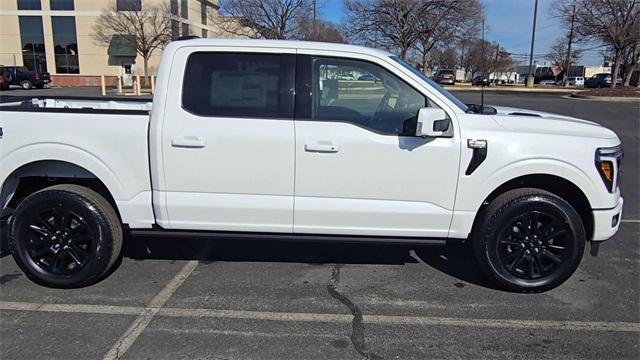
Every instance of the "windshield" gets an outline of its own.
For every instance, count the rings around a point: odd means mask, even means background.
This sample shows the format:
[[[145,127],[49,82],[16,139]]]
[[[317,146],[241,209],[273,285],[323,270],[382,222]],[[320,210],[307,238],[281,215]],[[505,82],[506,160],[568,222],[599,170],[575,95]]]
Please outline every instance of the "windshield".
[[[446,90],[437,83],[416,69],[412,66],[396,56],[391,56],[392,59],[419,77],[437,91],[443,95],[461,109],[461,110],[466,112],[468,108],[465,104],[452,94]]]

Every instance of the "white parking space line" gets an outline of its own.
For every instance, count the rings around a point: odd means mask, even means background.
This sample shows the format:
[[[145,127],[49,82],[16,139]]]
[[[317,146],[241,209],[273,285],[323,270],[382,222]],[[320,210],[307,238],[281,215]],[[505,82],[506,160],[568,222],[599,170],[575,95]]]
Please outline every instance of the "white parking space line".
[[[640,219],[622,219],[621,222],[624,223],[640,223]]]
[[[576,321],[497,319],[460,318],[444,317],[415,316],[363,315],[364,323],[384,325],[408,325],[485,328],[529,329],[579,331],[607,331],[640,333],[640,323],[626,322]],[[154,315],[158,317],[197,318],[211,318],[268,321],[296,322],[351,323],[353,315],[343,314],[305,313],[204,309],[176,308],[156,308]],[[9,310],[47,312],[90,313],[124,315],[141,314],[140,318],[147,319],[149,309],[140,307],[109,306],[95,305],[19,303],[15,302],[0,302],[0,310]],[[151,319],[145,323],[141,320],[134,323],[127,332],[129,336],[127,341],[121,343],[130,346],[135,339],[130,337],[135,333],[139,336],[143,329],[141,325],[147,326]],[[119,351],[126,351],[122,345]],[[114,351],[115,354],[123,355]]]
[[[628,322],[605,322],[571,321],[533,320],[498,319],[484,319],[437,317],[411,316],[369,315],[363,315],[363,322],[368,323],[386,325],[420,325],[503,328],[522,329],[566,330],[583,331],[603,331],[640,332],[640,324]],[[352,322],[352,315],[312,313],[292,313],[253,311],[230,310],[165,308],[160,310],[158,316],[189,317],[201,318],[205,317],[235,319],[282,321],[318,322]]]
[[[149,324],[160,309],[169,299],[195,269],[200,262],[193,260],[188,262],[174,278],[154,297],[139,316],[116,343],[114,344],[104,357],[105,360],[109,360],[120,359],[142,333]]]
[[[119,315],[142,315],[146,309],[142,307],[115,306],[105,305],[71,304],[58,304],[36,303],[10,302],[0,302],[0,310],[34,311],[39,312],[51,312],[74,313],[104,314]]]

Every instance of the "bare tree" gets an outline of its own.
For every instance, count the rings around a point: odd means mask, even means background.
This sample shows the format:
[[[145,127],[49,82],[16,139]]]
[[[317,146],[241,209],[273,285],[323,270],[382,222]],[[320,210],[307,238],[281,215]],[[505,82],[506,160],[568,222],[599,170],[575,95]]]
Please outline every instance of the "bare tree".
[[[457,62],[458,55],[456,49],[452,47],[436,47],[431,52],[431,56],[429,57],[429,61],[432,67],[436,67],[443,69],[455,69]]]
[[[623,53],[628,47],[640,41],[640,0],[558,0],[561,16],[566,24],[570,24],[572,11],[571,6],[575,4],[574,30],[578,37],[584,40],[593,40],[613,49],[614,59],[612,77],[616,80],[620,73],[620,66]],[[611,88],[616,87],[616,81],[612,81]]]
[[[299,20],[298,31],[295,37],[300,40],[329,42],[340,43],[344,43],[345,39],[340,31],[333,23],[326,21],[317,19],[315,20],[310,15],[302,15]]]
[[[418,38],[417,31],[419,0],[347,0],[346,5],[348,18],[346,28],[347,35],[354,40],[369,45],[382,47],[394,51],[398,51],[401,58],[406,60],[409,51],[415,44]]]
[[[501,73],[511,70],[515,64],[508,52],[497,43],[476,38],[469,41],[468,48],[464,57],[461,57],[461,65],[466,71],[472,74],[479,72],[486,76],[491,73]]]
[[[429,53],[437,46],[446,46],[458,42],[475,35],[478,33],[482,17],[482,4],[477,0],[421,0],[418,7],[417,40],[414,47],[418,53],[422,58],[422,68],[428,69]]]
[[[111,42],[114,36],[123,36],[123,39],[130,39],[131,45],[143,59],[144,63],[144,75],[148,75],[148,62],[151,56],[156,50],[164,48],[165,45],[172,40],[170,12],[167,7],[153,6],[143,3],[142,11],[118,11],[114,5],[103,10],[93,26],[93,36],[95,43],[108,46]]]
[[[312,1],[308,0],[220,0],[220,16],[211,17],[213,23],[218,25],[226,32],[235,35],[269,39],[285,39],[294,38],[298,31],[301,23],[300,18],[310,12]]]
[[[549,51],[545,56],[545,59],[551,62],[551,64],[555,65],[559,67],[564,71],[569,71],[567,61],[567,56],[568,48],[567,46],[568,40],[564,38],[558,38],[555,42],[551,47]],[[571,51],[571,57],[568,61],[572,64],[575,64],[579,62],[582,57],[582,50],[573,48]]]
[[[469,75],[473,75],[473,72],[471,68],[472,64],[470,60],[473,55],[472,54],[473,49],[474,45],[477,40],[476,38],[465,38],[467,39],[462,39],[458,42],[457,47],[458,57],[457,64],[463,68],[465,72],[465,79],[468,79]]]
[[[621,59],[621,65],[623,69],[624,79],[623,86],[629,86],[634,72],[636,68],[640,62],[640,41],[627,47],[623,52]],[[637,85],[640,87],[640,78]]]

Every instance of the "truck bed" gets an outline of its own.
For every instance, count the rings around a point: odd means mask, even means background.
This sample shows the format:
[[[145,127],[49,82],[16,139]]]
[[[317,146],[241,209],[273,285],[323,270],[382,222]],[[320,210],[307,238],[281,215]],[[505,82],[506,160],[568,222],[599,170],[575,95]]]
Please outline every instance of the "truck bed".
[[[0,104],[0,184],[17,171],[28,171],[34,166],[33,159],[46,166],[36,168],[49,176],[63,163],[70,163],[95,176],[110,190],[124,218],[135,211],[140,222],[137,227],[149,226],[153,221],[151,206],[151,190],[149,162],[148,136],[150,101],[59,98],[36,98],[27,100]]]
[[[120,98],[116,99],[71,97],[37,97],[27,99],[19,98],[14,101],[10,100],[4,103],[0,103],[0,111],[23,111],[80,112],[103,113],[116,113],[121,114],[125,113],[138,114],[147,114],[152,108],[152,101],[147,100]]]

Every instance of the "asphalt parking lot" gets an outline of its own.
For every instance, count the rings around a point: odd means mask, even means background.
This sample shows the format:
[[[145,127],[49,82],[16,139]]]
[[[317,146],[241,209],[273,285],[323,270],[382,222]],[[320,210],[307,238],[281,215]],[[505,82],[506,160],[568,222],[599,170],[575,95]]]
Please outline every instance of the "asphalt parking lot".
[[[640,223],[639,194],[640,103],[614,103],[567,99],[557,94],[486,93],[485,103],[549,111],[594,120],[612,129],[621,137],[625,151],[623,190],[625,209],[619,234],[602,246],[598,258],[586,254],[579,269],[568,282],[549,292],[538,294],[517,294],[496,290],[482,277],[467,246],[423,247],[226,240],[215,241],[127,238],[122,264],[105,280],[87,288],[71,290],[46,289],[33,284],[22,275],[3,243],[0,249],[0,359],[119,359],[382,359],[475,358],[498,359],[636,359],[640,358]],[[459,92],[464,102],[479,102],[479,92]]]

